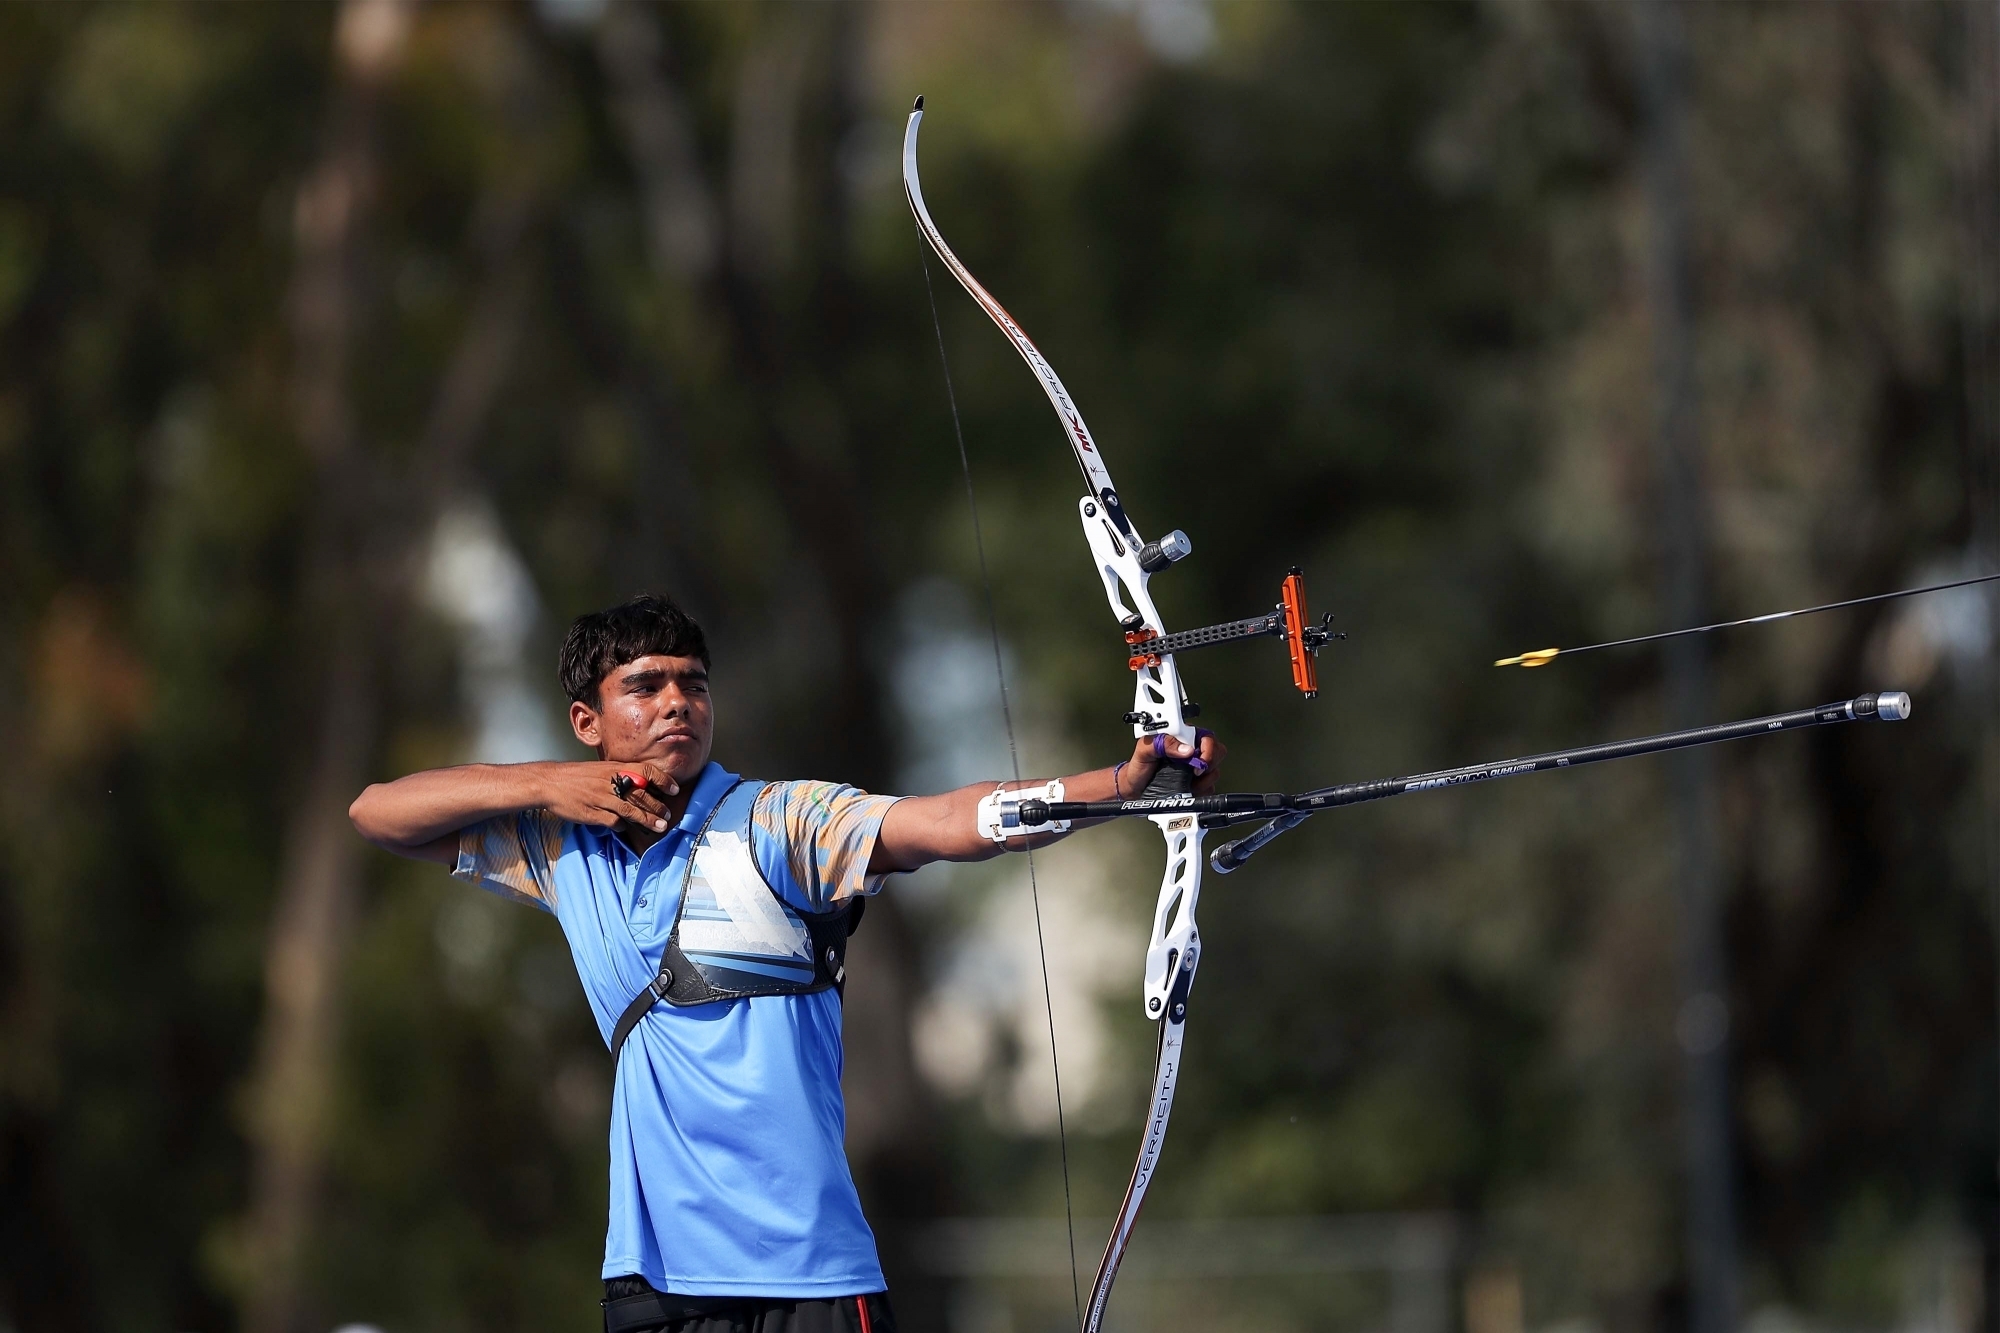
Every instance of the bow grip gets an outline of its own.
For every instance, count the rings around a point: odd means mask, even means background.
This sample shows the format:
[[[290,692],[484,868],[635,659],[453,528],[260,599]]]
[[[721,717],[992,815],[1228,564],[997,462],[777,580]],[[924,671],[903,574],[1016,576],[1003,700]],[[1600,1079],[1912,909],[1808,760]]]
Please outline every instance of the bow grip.
[[[1192,759],[1179,759],[1169,755],[1161,755],[1162,761],[1140,794],[1145,797],[1185,795],[1192,791],[1195,776],[1192,765]]]

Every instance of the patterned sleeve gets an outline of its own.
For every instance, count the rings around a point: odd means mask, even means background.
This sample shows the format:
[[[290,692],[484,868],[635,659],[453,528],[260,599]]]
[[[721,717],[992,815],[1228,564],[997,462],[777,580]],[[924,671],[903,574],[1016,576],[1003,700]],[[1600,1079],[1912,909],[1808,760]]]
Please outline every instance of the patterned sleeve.
[[[900,798],[870,794],[846,785],[812,781],[772,782],[759,794],[751,817],[758,833],[784,847],[794,881],[810,895],[815,911],[859,894],[873,894],[880,889],[888,876],[867,872],[886,810]]]
[[[459,851],[452,874],[500,897],[553,912],[555,902],[554,865],[562,852],[564,822],[544,810],[531,810],[495,817],[466,827],[459,833]]]

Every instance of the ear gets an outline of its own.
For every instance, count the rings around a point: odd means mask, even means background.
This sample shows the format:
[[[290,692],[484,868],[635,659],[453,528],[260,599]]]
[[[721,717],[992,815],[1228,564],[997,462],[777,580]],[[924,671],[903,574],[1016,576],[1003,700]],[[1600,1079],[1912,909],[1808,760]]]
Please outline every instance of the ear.
[[[596,709],[581,701],[572,701],[569,708],[569,719],[574,734],[581,743],[594,749],[599,749],[602,745],[599,714]]]

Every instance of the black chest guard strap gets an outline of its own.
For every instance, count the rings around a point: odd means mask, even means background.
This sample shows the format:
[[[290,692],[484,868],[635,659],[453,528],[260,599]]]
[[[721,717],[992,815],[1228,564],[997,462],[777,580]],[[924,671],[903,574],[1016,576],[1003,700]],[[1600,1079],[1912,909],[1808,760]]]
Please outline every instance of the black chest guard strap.
[[[625,1008],[616,1025],[609,1046],[615,1061],[634,1028],[660,1002],[686,1007],[751,996],[802,994],[828,989],[844,992],[846,943],[862,917],[867,901],[859,896],[826,913],[803,913],[784,905],[786,911],[804,925],[809,936],[813,967],[811,981],[787,982],[772,978],[735,986],[716,979],[687,957],[680,947],[680,912],[684,912],[695,860],[714,821],[731,793],[726,792],[711,810],[695,838],[682,879],[681,905],[672,934],[666,943],[659,971]]]
[[[658,974],[628,1003],[615,1028],[609,1047],[615,1060],[629,1034],[654,1006],[662,1001],[681,1007],[762,994],[799,994],[829,988],[844,994],[845,967],[844,963],[847,941],[862,919],[867,900],[857,897],[846,907],[828,913],[803,915],[813,942],[817,977],[812,986],[753,991],[713,989],[670,939]]]

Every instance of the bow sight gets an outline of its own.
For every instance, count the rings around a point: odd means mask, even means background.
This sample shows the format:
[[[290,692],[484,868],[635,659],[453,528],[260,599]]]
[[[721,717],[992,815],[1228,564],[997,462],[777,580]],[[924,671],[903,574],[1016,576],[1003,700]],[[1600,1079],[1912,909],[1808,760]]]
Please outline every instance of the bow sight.
[[[1294,684],[1307,700],[1317,697],[1316,653],[1330,641],[1346,639],[1346,633],[1333,630],[1330,611],[1318,625],[1311,622],[1307,611],[1303,571],[1294,565],[1281,585],[1280,601],[1269,614],[1168,634],[1156,633],[1137,615],[1122,623],[1128,648],[1128,668],[1135,672],[1158,666],[1162,657],[1198,648],[1260,637],[1276,637],[1287,643]],[[1192,545],[1178,529],[1156,545],[1168,552],[1160,567],[1186,556]],[[1124,718],[1127,723],[1149,724],[1150,718],[1133,712]],[[1187,716],[1199,716],[1199,706],[1190,702],[1183,707]]]

